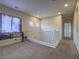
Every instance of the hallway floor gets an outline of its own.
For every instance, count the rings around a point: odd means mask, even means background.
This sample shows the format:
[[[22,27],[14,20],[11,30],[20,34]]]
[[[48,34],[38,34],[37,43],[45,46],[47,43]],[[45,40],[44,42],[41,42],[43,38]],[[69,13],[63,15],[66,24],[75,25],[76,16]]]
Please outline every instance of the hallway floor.
[[[38,44],[27,41],[25,42],[12,45],[5,47],[0,48],[0,59],[79,59],[79,57],[73,42],[72,40],[62,40],[57,48],[52,48],[48,47]]]

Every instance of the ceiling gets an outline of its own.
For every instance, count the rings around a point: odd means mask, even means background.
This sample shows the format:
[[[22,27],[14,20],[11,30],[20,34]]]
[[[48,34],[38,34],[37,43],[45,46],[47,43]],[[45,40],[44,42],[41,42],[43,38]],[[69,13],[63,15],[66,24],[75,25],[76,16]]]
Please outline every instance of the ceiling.
[[[0,4],[4,5],[11,8],[21,11],[25,13],[27,13],[33,16],[41,18],[52,16],[53,16],[57,15],[60,10],[62,14],[72,14],[73,13],[76,2],[76,0],[0,0]],[[67,3],[70,5],[68,7],[64,7],[64,4]]]

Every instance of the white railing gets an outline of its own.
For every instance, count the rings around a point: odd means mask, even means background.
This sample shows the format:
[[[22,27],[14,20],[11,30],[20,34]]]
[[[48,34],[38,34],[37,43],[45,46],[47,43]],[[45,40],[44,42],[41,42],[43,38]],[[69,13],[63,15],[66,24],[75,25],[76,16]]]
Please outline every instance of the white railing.
[[[60,37],[59,32],[60,31],[43,31],[41,36],[43,40],[44,41],[48,43],[56,43],[57,41],[57,39],[58,41]]]
[[[41,33],[39,32],[28,31],[27,33],[26,31],[26,35],[29,36],[27,37],[33,41],[37,42],[44,45],[51,47],[56,48],[58,44],[60,41],[60,36],[61,38],[59,31],[41,31]]]

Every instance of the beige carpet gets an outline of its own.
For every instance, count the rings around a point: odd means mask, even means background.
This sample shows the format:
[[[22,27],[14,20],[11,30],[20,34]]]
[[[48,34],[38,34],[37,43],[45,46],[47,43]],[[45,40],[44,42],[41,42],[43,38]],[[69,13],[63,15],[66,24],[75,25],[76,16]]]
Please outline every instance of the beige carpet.
[[[51,48],[38,44],[27,41],[23,43],[20,43],[12,45],[5,47],[0,48],[0,59],[79,59],[79,57],[74,45],[73,41],[71,40],[62,40],[57,48]]]

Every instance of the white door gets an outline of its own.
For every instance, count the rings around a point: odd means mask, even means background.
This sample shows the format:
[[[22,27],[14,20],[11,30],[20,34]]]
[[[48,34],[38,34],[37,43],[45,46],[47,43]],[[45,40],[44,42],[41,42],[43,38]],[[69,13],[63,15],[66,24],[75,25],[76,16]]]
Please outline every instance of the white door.
[[[71,23],[64,23],[64,37],[67,38],[71,38]]]

